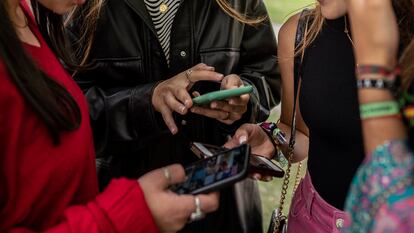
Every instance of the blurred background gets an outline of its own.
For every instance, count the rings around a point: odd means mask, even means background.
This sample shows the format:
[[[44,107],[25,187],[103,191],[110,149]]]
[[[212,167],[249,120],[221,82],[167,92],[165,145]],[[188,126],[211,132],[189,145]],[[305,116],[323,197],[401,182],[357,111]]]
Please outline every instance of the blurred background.
[[[277,38],[277,34],[281,25],[291,16],[307,7],[311,8],[317,0],[264,0],[270,16]],[[272,212],[279,204],[279,203],[283,178],[277,178],[270,182],[258,182],[262,200],[263,216],[263,221],[264,231],[267,232],[267,228],[270,222]],[[298,165],[296,164],[292,166],[291,172],[288,193],[292,194],[293,187],[296,181],[297,175],[302,178],[306,170],[306,161],[304,161],[298,173]],[[280,108],[278,107],[273,110],[269,120],[275,122],[279,117]],[[286,200],[283,212],[287,214],[292,195],[288,195]]]

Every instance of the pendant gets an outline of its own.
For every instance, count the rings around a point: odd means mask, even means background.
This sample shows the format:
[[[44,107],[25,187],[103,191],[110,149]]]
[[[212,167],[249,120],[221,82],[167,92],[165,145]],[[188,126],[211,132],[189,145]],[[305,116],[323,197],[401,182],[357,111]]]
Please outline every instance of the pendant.
[[[168,7],[167,4],[163,3],[159,6],[159,11],[162,13],[164,13],[168,11]]]

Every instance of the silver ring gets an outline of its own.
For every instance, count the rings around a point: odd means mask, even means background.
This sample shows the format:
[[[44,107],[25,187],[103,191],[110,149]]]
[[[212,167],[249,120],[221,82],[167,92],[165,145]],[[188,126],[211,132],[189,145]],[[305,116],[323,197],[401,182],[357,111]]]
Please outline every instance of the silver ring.
[[[192,214],[191,212],[190,218],[190,222],[192,222],[200,220],[204,218],[205,216],[205,215],[201,210],[201,204],[200,200],[198,196],[195,196],[195,204],[196,208],[194,212]]]
[[[169,185],[170,183],[171,185],[171,174],[168,168],[166,167],[165,167],[162,169],[163,171],[164,176],[167,180]]]
[[[194,71],[191,69],[189,69],[185,71],[185,74],[187,79],[190,83],[194,83],[191,81],[191,73]]]

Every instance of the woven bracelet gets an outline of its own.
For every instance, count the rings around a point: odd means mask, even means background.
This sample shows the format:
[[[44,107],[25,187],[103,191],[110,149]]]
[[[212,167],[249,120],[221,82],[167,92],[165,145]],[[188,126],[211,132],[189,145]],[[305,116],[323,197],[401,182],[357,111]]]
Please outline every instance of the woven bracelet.
[[[383,102],[377,102],[364,104],[360,105],[360,113],[361,119],[366,119],[383,117],[396,115],[400,114],[400,110],[399,105],[396,101],[385,101]]]
[[[358,75],[373,74],[378,74],[382,76],[389,76],[393,75],[395,76],[400,74],[400,68],[397,66],[395,69],[391,70],[385,67],[377,65],[358,65],[356,68],[356,72]]]
[[[393,80],[387,79],[375,79],[365,78],[363,79],[358,79],[357,82],[357,86],[359,89],[363,88],[382,89],[388,89],[390,90],[394,88],[395,87],[395,83]]]

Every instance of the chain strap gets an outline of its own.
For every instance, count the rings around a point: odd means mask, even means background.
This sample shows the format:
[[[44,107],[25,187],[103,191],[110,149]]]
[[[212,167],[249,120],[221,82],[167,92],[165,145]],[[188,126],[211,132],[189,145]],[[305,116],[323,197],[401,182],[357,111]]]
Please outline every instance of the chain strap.
[[[285,202],[287,192],[289,185],[290,175],[293,157],[294,149],[293,147],[289,146],[288,151],[288,167],[287,167],[283,182],[282,190],[280,199],[279,210],[276,216],[275,215],[274,223],[275,221],[273,232],[276,233],[279,231],[280,224],[282,220],[286,220],[287,218],[286,216],[282,216],[283,207]]]
[[[295,193],[297,188],[298,188],[299,185],[301,180],[301,172],[303,164],[303,163],[301,160],[298,165],[297,171],[295,179],[295,184],[293,189],[293,193]]]

